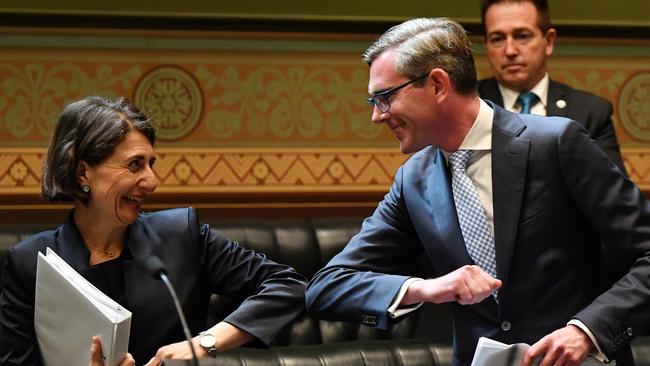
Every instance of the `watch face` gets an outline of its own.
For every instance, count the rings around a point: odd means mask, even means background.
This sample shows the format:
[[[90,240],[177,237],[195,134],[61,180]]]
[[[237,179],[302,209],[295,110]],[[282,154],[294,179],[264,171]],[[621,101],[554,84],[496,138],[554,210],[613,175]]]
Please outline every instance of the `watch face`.
[[[207,348],[214,347],[216,343],[216,339],[215,339],[214,335],[213,335],[209,333],[205,333],[207,334],[202,334],[200,338],[200,345],[205,348]]]

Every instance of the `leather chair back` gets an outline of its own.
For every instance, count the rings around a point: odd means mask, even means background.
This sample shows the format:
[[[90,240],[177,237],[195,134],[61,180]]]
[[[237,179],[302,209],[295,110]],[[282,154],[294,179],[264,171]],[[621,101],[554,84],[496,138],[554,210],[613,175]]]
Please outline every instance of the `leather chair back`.
[[[353,236],[358,233],[362,222],[362,218],[337,218],[333,219],[294,220],[247,220],[217,221],[209,224],[227,237],[238,242],[244,246],[264,253],[272,260],[289,265],[309,279],[346,245]],[[355,324],[335,321],[319,320],[306,314],[299,319],[276,340],[274,345],[288,346],[323,344],[360,340],[384,340],[414,338],[424,331],[436,329],[436,326],[420,324],[421,312],[417,310],[400,321],[393,324],[386,331]],[[212,300],[209,317],[209,324],[213,324],[224,317],[237,306],[222,296],[215,295]],[[437,320],[444,319],[438,323],[444,335],[430,338],[450,342],[451,330],[447,307],[440,306],[435,308],[440,313]],[[417,260],[402,270],[404,274],[416,275],[426,277],[429,270],[428,261]]]
[[[309,279],[348,243],[352,236],[359,231],[362,218],[336,218],[307,220],[291,219],[263,220],[248,220],[244,219],[208,222],[204,221],[227,237],[239,242],[243,246],[265,253],[272,260],[290,265]],[[428,304],[423,307],[426,311],[417,310],[390,326],[388,330],[381,330],[357,324],[336,321],[320,320],[305,314],[275,340],[274,346],[291,346],[327,344],[360,340],[383,340],[404,339],[420,337],[449,344],[451,340],[451,326],[448,307]],[[13,226],[0,226],[0,269],[4,261],[7,248],[34,233],[49,229],[50,226],[29,225]],[[213,295],[211,301],[207,324],[215,324],[236,308],[237,304],[223,296]],[[404,269],[402,273],[423,277],[427,276],[429,262],[421,258]]]
[[[450,345],[439,345],[427,340],[393,340],[391,341],[376,341],[354,342],[314,346],[286,347],[278,347],[267,350],[260,350],[241,348],[231,350],[218,354],[215,359],[200,359],[201,366],[330,366],[373,366],[378,365],[393,366],[450,366],[452,353]],[[166,361],[167,366],[179,366],[192,365],[190,361]]]

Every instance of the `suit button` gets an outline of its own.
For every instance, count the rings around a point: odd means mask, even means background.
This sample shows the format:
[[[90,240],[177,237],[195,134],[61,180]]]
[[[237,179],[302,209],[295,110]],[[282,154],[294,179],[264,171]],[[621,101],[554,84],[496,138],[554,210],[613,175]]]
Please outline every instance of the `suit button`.
[[[362,315],[361,318],[361,322],[363,323],[361,324],[373,326],[371,325],[376,325],[377,319],[375,316],[367,315]]]
[[[633,335],[633,331],[632,327],[628,327],[626,330],[626,334],[630,337]]]
[[[505,331],[506,332],[510,330],[511,328],[511,323],[509,321],[505,320],[501,322],[500,326],[501,330]]]

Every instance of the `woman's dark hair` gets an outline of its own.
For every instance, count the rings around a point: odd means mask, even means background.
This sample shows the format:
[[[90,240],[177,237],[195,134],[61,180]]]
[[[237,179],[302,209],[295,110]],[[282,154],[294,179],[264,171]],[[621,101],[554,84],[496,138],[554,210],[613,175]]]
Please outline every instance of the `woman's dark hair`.
[[[84,161],[91,166],[101,163],[114,152],[115,148],[125,137],[129,131],[133,130],[141,132],[153,146],[155,142],[155,129],[147,116],[125,98],[110,99],[98,96],[91,96],[68,104],[62,112],[55,127],[47,152],[43,168],[42,189],[42,196],[51,201],[71,202],[77,199],[87,205],[89,194],[82,191],[77,181],[77,169],[80,162]]]

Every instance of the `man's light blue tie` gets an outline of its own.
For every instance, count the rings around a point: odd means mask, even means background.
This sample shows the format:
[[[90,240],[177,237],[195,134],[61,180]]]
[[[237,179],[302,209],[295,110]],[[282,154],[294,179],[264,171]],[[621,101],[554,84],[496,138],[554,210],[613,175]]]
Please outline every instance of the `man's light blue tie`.
[[[494,239],[476,190],[472,182],[465,172],[468,161],[472,154],[472,150],[460,150],[449,155],[449,162],[451,167],[452,177],[452,189],[457,213],[462,233],[468,253],[475,263],[477,265],[492,276],[496,278],[496,267]]]
[[[521,107],[521,109],[520,113],[526,114],[530,114],[531,108],[532,106],[536,104],[539,100],[538,96],[532,92],[528,91],[529,92],[524,92],[520,94],[517,98],[517,101]]]

